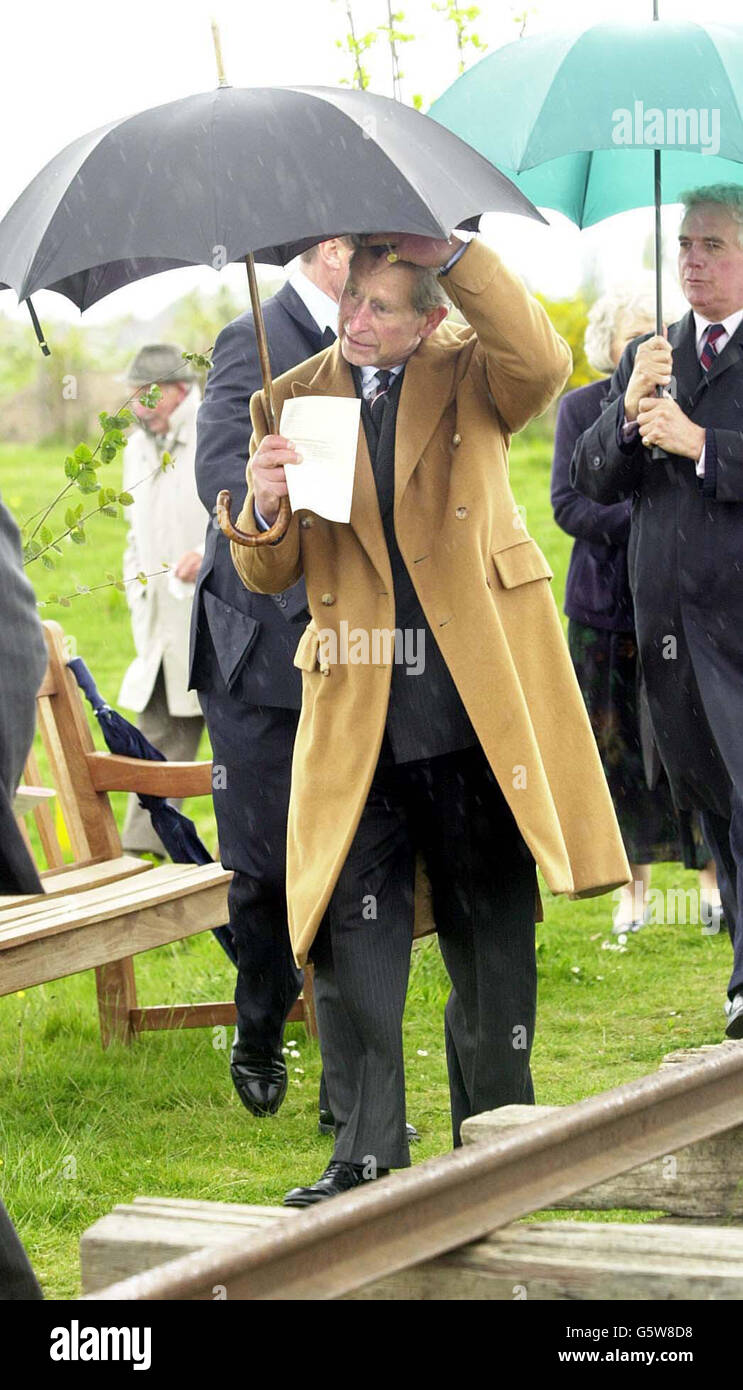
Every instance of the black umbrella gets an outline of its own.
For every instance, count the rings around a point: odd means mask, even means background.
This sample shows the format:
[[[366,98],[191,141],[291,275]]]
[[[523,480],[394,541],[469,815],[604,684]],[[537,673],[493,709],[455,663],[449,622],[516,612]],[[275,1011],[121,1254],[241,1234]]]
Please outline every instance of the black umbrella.
[[[41,288],[56,290],[83,310],[125,284],[171,268],[204,264],[220,269],[228,262],[246,261],[269,414],[273,417],[270,369],[253,262],[281,265],[327,236],[385,230],[447,238],[456,226],[475,228],[483,211],[508,211],[545,221],[531,202],[487,160],[441,125],[402,103],[364,91],[307,87],[238,89],[221,82],[217,90],[171,102],[103,126],[68,145],[33,180],[0,223],[0,286],[13,288],[22,301]],[[289,515],[288,499],[274,528],[254,539],[263,545],[282,533]]]
[[[167,761],[164,755],[132,724],[106,703],[97,688],[90,672],[82,658],[77,657],[68,661],[68,667],[73,673],[78,685],[90,704],[102,730],[106,745],[112,753],[134,758],[157,761]],[[140,806],[150,812],[152,825],[174,863],[212,864],[212,858],[197,833],[193,822],[163,797],[137,793]],[[213,933],[234,965],[238,964],[231,930],[227,925],[213,929]]]

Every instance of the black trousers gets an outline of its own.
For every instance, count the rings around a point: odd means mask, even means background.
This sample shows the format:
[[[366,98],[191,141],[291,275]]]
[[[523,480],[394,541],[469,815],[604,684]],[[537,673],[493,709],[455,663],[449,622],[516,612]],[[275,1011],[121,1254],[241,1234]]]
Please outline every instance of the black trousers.
[[[412,945],[415,855],[422,851],[431,881],[440,946],[452,986],[444,1015],[454,1145],[460,1144],[460,1124],[469,1115],[510,1103],[532,1103],[534,1098],[529,1064],[536,1013],[536,968],[534,938],[536,875],[534,863],[480,746],[414,763],[394,764],[386,742],[358,829],[312,950],[319,1031],[329,1102],[336,1119],[336,1159],[387,1168],[410,1164],[406,1134],[402,1024]]]
[[[731,999],[743,989],[743,799],[735,788],[732,793],[732,814],[729,820],[708,810],[700,812],[700,819],[705,837],[711,849],[715,862],[722,903],[733,949],[733,967],[728,987],[728,994]]]
[[[215,674],[212,689],[198,692],[213,749],[213,797],[219,837],[221,863],[235,871],[229,891],[229,914],[238,957],[238,973],[235,993],[240,1039],[247,1049],[266,1056],[280,1054],[285,1019],[300,992],[303,977],[293,961],[288,930],[285,882],[286,860],[286,831],[293,745],[299,713],[274,707],[246,705],[232,697]]]

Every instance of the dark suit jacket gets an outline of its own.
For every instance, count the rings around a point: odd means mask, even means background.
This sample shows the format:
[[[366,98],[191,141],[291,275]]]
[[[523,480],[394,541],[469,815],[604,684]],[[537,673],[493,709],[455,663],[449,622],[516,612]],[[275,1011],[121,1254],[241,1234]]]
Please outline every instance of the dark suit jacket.
[[[244,588],[231,559],[229,545],[213,517],[207,528],[205,555],[196,588],[192,614],[190,687],[203,690],[213,689],[212,650],[216,655],[221,675],[232,695],[245,703],[300,710],[302,678],[291,662],[308,617],[303,580],[282,594],[271,596],[255,595]],[[229,488],[233,499],[233,518],[241,511],[247,489],[245,473],[251,430],[249,398],[262,384],[252,313],[245,313],[219,333],[203,402],[197,420],[196,482],[201,500],[211,514],[220,488]],[[322,345],[320,330],[296,292],[287,283],[263,307],[273,375],[277,377],[319,351]]]
[[[693,315],[689,313],[668,331],[681,410],[706,430],[705,478],[697,478],[694,460],[671,456],[664,461],[654,461],[640,441],[625,443],[621,435],[625,392],[640,339],[629,345],[611,382],[609,403],[600,418],[577,442],[570,481],[590,499],[609,504],[634,499],[628,561],[640,653],[656,740],[679,805],[699,805],[729,815],[730,771],[743,778],[743,620],[743,325],[739,327],[705,376],[697,358]]]
[[[26,849],[12,811],[12,801],[33,739],[36,716],[36,695],[47,665],[46,645],[37,611],[34,591],[23,573],[22,554],[18,529],[6,508],[0,502],[0,894],[41,892],[41,887],[36,869]]]
[[[609,381],[601,380],[569,392],[561,400],[557,416],[551,486],[551,498],[555,520],[564,531],[575,538],[566,582],[565,611],[570,618],[594,628],[629,632],[634,630],[633,608],[627,571],[627,544],[630,532],[631,503],[627,501],[606,505],[589,500],[573,487],[570,480],[570,465],[577,440],[598,418],[609,389]]]

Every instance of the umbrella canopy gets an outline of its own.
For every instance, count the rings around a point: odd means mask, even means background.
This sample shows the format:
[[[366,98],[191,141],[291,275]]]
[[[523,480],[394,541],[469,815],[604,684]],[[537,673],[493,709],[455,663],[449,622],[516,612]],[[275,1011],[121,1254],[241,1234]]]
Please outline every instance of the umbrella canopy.
[[[219,269],[252,253],[256,261],[281,265],[318,241],[333,235],[390,230],[446,238],[456,225],[476,226],[478,214],[495,209],[544,220],[527,198],[487,160],[435,122],[402,104],[364,91],[309,88],[223,88],[181,99],[105,125],[71,143],[36,176],[0,223],[0,281],[24,299],[40,288],[58,290],[83,310],[125,284],[171,268],[203,264]]]
[[[654,203],[654,149],[662,150],[662,201],[675,203],[686,188],[722,182],[743,183],[743,68],[743,27],[659,20],[642,24],[603,23],[584,30],[572,29],[518,40],[490,54],[457,80],[432,107],[429,114],[501,167],[533,202],[561,211],[582,228],[614,214]]]

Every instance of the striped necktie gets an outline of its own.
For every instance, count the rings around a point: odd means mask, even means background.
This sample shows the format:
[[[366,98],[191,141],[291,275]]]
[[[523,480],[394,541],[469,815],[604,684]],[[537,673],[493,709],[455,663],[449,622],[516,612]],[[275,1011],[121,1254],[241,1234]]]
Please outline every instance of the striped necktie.
[[[717,340],[726,333],[724,325],[718,323],[709,325],[706,331],[706,339],[700,357],[700,361],[703,371],[708,372],[712,364],[718,355]]]
[[[376,384],[374,393],[369,399],[369,405],[372,419],[378,432],[380,428],[387,396],[393,377],[392,372],[386,369],[379,369],[376,373]]]

